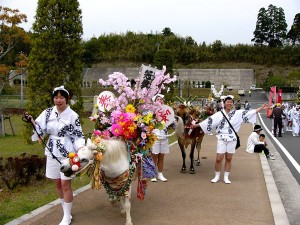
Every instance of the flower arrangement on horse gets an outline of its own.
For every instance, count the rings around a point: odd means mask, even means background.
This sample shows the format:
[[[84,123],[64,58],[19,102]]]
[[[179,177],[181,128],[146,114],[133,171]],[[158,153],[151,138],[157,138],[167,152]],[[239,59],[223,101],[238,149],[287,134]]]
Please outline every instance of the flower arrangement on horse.
[[[117,98],[112,92],[106,91],[102,92],[98,97],[97,104],[95,105],[97,113],[90,118],[95,124],[95,130],[99,130],[104,137],[108,138],[112,137],[121,138],[126,142],[131,142],[135,145],[137,150],[148,150],[154,143],[156,136],[152,132],[153,129],[162,129],[171,124],[174,120],[174,112],[172,108],[166,105],[161,105],[158,103],[153,103],[151,99],[156,95],[160,93],[167,88],[167,85],[176,81],[176,76],[171,78],[169,74],[165,74],[166,69],[164,66],[162,70],[156,70],[156,73],[151,77],[141,74],[135,81],[133,88],[129,78],[123,74],[118,72],[109,75],[109,79],[105,81],[100,78],[99,83],[105,86],[113,85],[115,92],[119,94]],[[143,85],[145,78],[148,78],[147,82],[148,86]],[[96,136],[97,132],[93,134]]]

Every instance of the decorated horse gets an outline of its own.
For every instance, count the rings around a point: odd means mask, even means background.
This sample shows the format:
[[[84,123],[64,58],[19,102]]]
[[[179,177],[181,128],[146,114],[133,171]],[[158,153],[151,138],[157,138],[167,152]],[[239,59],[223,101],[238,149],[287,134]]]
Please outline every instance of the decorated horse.
[[[195,173],[194,164],[194,152],[197,148],[197,154],[196,165],[199,166],[201,162],[200,161],[200,157],[201,145],[204,135],[204,134],[199,127],[193,128],[193,125],[197,124],[203,119],[205,112],[199,108],[195,108],[189,107],[191,101],[188,101],[187,105],[185,104],[180,104],[177,109],[176,112],[177,123],[175,131],[178,139],[178,143],[181,151],[182,157],[183,162],[182,163],[181,173],[186,173],[186,162],[185,164],[186,156],[186,150],[190,144],[190,152],[189,156],[190,160],[190,164],[189,173],[194,174]],[[187,101],[181,101],[185,103]]]
[[[131,187],[132,181],[136,178],[135,174],[136,170],[137,161],[132,161],[128,152],[130,150],[124,141],[119,139],[110,139],[108,140],[102,139],[98,136],[93,137],[94,141],[88,140],[86,146],[78,151],[78,153],[74,155],[70,155],[70,159],[62,160],[61,170],[64,174],[70,176],[70,174],[75,175],[78,171],[82,174],[86,173],[92,177],[91,184],[93,189],[100,189],[103,185],[112,203],[120,202],[121,214],[126,214],[126,225],[132,225],[131,214],[130,215],[131,205],[130,201],[131,193]],[[91,162],[88,164],[83,164],[80,162],[87,162]]]
[[[134,85],[123,73],[114,73],[109,75],[109,79],[105,81],[100,78],[99,83],[105,86],[114,86],[115,94],[109,91],[103,91],[96,99],[95,110],[90,118],[95,124],[95,129],[90,140],[88,140],[86,146],[79,150],[77,154],[71,153],[68,159],[64,160],[62,163],[61,171],[70,176],[78,174],[88,174],[91,178],[91,184],[93,189],[100,189],[103,185],[109,198],[113,202],[121,202],[121,213],[126,213],[126,225],[132,225],[130,211],[131,207],[130,198],[132,182],[134,178],[138,178],[137,193],[138,199],[143,200],[144,198],[148,180],[156,176],[156,169],[149,150],[157,138],[158,138],[153,129],[163,129],[174,120],[174,112],[172,108],[159,104],[153,103],[151,99],[165,89],[167,84],[175,81],[177,77],[171,78],[169,74],[164,75],[166,68],[164,67],[162,71],[155,69],[154,73],[149,73],[150,67],[142,68],[140,76],[136,79]],[[120,95],[116,98],[115,93],[119,93]],[[143,81],[147,78],[147,82]]]

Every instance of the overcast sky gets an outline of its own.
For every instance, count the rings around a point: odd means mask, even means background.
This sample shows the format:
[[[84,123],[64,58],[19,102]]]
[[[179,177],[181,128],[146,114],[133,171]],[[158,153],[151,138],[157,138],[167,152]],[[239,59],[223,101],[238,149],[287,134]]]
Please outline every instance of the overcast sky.
[[[262,6],[267,9],[270,4],[283,8],[287,25],[288,23],[288,31],[293,23],[295,15],[300,12],[300,0],[111,0],[107,1],[95,0],[79,0],[81,10],[82,10],[83,31],[84,31],[83,37],[86,41],[92,37],[97,37],[102,34],[114,33],[118,34],[130,31],[137,33],[160,33],[165,27],[169,27],[176,35],[183,37],[191,36],[198,44],[204,42],[208,44],[212,43],[216,40],[220,40],[225,44],[251,44],[259,10]],[[0,5],[9,7],[15,9],[19,9],[20,12],[26,14],[28,18],[28,23],[22,25],[26,30],[30,29],[33,23],[38,0],[1,0]]]

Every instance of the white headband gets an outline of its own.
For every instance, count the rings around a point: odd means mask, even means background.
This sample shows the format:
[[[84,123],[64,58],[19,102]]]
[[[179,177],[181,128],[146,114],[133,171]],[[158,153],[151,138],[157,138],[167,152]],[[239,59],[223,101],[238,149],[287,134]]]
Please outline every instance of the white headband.
[[[153,102],[155,102],[157,98],[157,97],[161,97],[163,100],[164,96],[165,95],[159,94],[155,95],[152,99]]]
[[[63,87],[65,86],[59,86],[61,87],[57,87],[53,89],[53,93],[57,91],[61,91],[59,90],[65,91],[68,95],[69,97],[69,92]]]

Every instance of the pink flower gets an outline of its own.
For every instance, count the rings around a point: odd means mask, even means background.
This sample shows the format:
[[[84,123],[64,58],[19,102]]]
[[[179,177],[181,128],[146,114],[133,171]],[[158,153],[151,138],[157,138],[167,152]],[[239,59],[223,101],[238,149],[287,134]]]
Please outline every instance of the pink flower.
[[[120,124],[113,124],[111,127],[111,132],[112,132],[114,136],[119,136],[123,134],[123,132],[122,128]]]
[[[95,135],[93,136],[100,136],[101,135],[101,131],[99,130],[94,130],[93,134]]]

